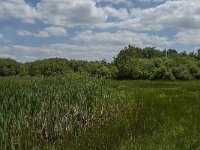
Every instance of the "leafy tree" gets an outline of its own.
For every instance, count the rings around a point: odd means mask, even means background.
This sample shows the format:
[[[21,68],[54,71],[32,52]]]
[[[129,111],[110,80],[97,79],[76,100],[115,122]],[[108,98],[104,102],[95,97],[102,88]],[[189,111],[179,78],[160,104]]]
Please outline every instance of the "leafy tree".
[[[149,58],[150,59],[159,57],[163,57],[164,56],[162,51],[157,50],[156,47],[147,47],[142,50],[144,55],[143,58]]]
[[[162,79],[171,80],[178,79],[182,80],[191,79],[200,79],[200,48],[196,53],[192,52],[188,54],[184,51],[179,53],[174,49],[164,50],[163,51],[159,50],[154,47],[148,47],[142,48],[136,47],[132,45],[128,45],[128,46],[121,50],[117,56],[111,63],[108,62],[104,59],[100,61],[69,60],[60,58],[54,58],[39,60],[32,62],[28,62],[23,64],[11,59],[0,59],[0,76],[10,76],[15,75],[28,76],[64,76],[68,78],[76,78],[81,76],[83,77],[87,76],[108,78],[119,79]]]
[[[175,78],[173,74],[171,69],[166,67],[167,66],[162,66],[158,68],[153,72],[153,73],[150,78],[152,80],[158,79],[169,80],[175,80]]]
[[[64,75],[66,73],[66,69],[67,69],[69,65],[68,66],[68,61],[66,59],[56,58],[49,58],[51,59],[40,60],[29,63],[24,64],[28,67],[28,72],[30,73],[27,73],[31,76],[45,76],[43,77],[50,76],[57,76]]]
[[[114,58],[114,64],[118,67],[119,67],[125,63],[126,63],[127,60],[131,58],[137,58],[142,57],[143,53],[142,55],[142,49],[131,45],[128,45],[130,46],[124,48],[124,49],[120,51],[116,58]]]
[[[0,58],[0,76],[10,76],[19,75],[20,71],[20,63],[12,59],[6,58]]]
[[[191,74],[190,75],[190,71],[186,68],[188,67],[182,66],[178,66],[180,67],[177,67],[173,69],[173,73],[176,79],[184,80],[188,80],[193,78]]]
[[[167,50],[167,57],[175,56],[179,53],[174,49],[171,49]]]

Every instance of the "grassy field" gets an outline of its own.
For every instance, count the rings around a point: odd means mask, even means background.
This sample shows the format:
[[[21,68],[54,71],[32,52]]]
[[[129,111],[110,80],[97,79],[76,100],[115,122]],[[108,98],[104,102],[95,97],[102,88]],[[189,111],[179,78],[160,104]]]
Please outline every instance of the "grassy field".
[[[67,80],[63,78],[49,78],[45,79],[39,78],[23,78],[13,77],[11,78],[0,78],[0,149],[71,149],[69,150],[78,149],[82,150],[95,149],[117,149],[121,150],[142,149],[170,149],[200,149],[200,81],[123,81],[88,79],[81,79]]]
[[[128,101],[135,101],[136,108],[131,110],[133,111],[127,118],[127,124],[132,124],[128,130],[131,135],[127,136],[128,138],[122,142],[118,148],[122,150],[131,149],[168,149],[166,150],[175,149],[200,149],[200,107],[200,81],[175,81],[171,82],[163,81],[123,81],[111,83],[118,90],[124,91]]]

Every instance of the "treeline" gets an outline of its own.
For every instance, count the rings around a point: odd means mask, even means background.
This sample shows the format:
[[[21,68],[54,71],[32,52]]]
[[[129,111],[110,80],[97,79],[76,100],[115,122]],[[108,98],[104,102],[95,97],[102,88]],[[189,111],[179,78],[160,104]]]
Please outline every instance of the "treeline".
[[[127,46],[129,47],[126,47],[122,50],[120,52],[114,60],[113,63],[118,69],[117,79],[122,79],[152,79],[150,80],[159,79],[173,80],[176,79],[184,80],[193,79],[200,79],[200,48],[196,53],[192,52],[188,54],[187,55],[186,51],[178,53],[175,49],[164,50],[162,51],[158,50],[154,47],[139,48],[131,45]]]
[[[83,76],[102,77],[112,79],[142,79],[140,80],[147,79],[153,80],[158,79],[174,80],[177,79],[183,80],[194,79],[200,79],[200,48],[196,53],[192,52],[190,53],[182,52],[178,53],[175,49],[163,50],[159,50],[154,47],[139,48],[129,44],[129,46],[120,51],[116,58],[110,63],[105,60],[99,61],[68,60],[63,58],[53,58],[42,60],[38,60],[33,62],[21,63],[11,59],[7,58],[8,59],[2,58],[0,60],[0,76],[41,76],[45,77],[52,76],[59,76],[76,77]]]
[[[53,58],[41,60],[33,61],[35,62],[20,63],[14,60],[7,58],[1,58],[0,61],[0,76],[41,76],[45,77],[54,76],[66,76],[70,77],[79,76],[88,76],[97,77],[112,78],[116,78],[117,70],[118,72],[117,67],[112,64],[107,62],[106,60],[98,61],[91,61],[91,62],[79,60],[69,60],[62,58]]]

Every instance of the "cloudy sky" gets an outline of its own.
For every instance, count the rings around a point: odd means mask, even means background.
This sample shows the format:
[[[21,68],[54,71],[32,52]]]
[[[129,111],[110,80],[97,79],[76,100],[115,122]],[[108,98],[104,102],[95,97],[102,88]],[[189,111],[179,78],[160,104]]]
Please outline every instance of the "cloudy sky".
[[[110,61],[121,49],[129,44],[132,44],[140,47],[153,46],[163,49],[175,48],[179,51],[194,51],[200,48],[200,9],[199,0],[113,0],[0,0],[0,57],[9,57],[21,61],[29,61],[46,58],[55,57],[62,57],[70,59],[99,60],[104,58]]]

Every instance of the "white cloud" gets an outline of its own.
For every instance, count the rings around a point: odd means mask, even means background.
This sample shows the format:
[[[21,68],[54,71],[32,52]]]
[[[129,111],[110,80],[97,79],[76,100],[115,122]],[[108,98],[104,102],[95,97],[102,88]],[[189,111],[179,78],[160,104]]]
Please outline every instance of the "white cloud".
[[[55,25],[57,25],[69,27],[77,25],[90,25],[105,22],[107,18],[107,15],[103,9],[96,7],[96,3],[92,0],[83,1],[83,0],[76,1],[66,0],[43,0],[37,5],[36,9],[41,15],[41,19],[46,21],[48,23]]]
[[[200,45],[200,30],[181,30],[183,31],[179,31],[176,35],[175,38],[176,36],[176,42],[179,43],[189,45],[193,44],[196,45]]]
[[[98,24],[99,29],[100,28],[111,28],[115,27],[123,29],[130,29],[138,31],[153,30],[162,30],[168,28],[172,28],[177,30],[182,29],[191,29],[193,28],[200,29],[200,9],[199,0],[187,1],[189,0],[176,0],[174,1],[167,1],[164,3],[155,7],[149,8],[143,9],[145,8],[132,8],[129,12],[129,16],[130,17],[125,20],[116,22],[110,22]]]
[[[127,3],[131,0],[94,0],[97,2],[109,2],[115,4],[123,3]]]
[[[71,59],[93,60],[100,60],[104,58],[108,60],[112,60],[113,56],[114,56],[124,47],[118,46],[114,46],[110,47],[105,45],[99,45],[81,46],[66,44],[49,44],[51,45],[41,46],[37,46],[33,47],[20,45],[2,46],[0,46],[0,56],[9,56],[16,59],[20,61],[29,61],[33,60],[40,59],[55,57],[59,57]]]
[[[0,46],[0,55],[12,56],[14,59],[14,56],[17,60],[24,61],[28,61],[53,57],[62,57],[70,59],[96,60],[100,60],[104,58],[110,61],[116,56],[119,51],[123,48],[129,44],[134,44],[141,47],[150,46],[157,46],[156,42],[160,43],[159,46],[169,46],[170,44],[169,40],[164,37],[155,36],[145,33],[136,33],[128,31],[120,31],[116,33],[102,32],[104,33],[95,33],[89,30],[88,31],[82,32],[76,35],[72,40],[79,43],[79,45],[73,44],[52,44],[40,46],[32,46],[16,45],[4,46]]]
[[[129,44],[134,44],[141,47],[152,46],[168,46],[171,44],[169,40],[165,37],[160,37],[156,35],[153,35],[145,33],[139,33],[128,31],[120,31],[113,33],[108,32],[104,32],[96,33],[89,30],[88,31],[82,32],[77,35],[74,39],[75,40],[81,42],[85,42],[90,44],[91,45],[96,45],[100,44],[105,45],[105,44],[110,45],[126,46]]]
[[[21,30],[16,33],[20,36],[28,36],[26,37],[31,36],[43,38],[46,38],[52,36],[67,36],[67,32],[65,28],[59,27],[49,27],[45,28],[46,29],[40,31],[37,33],[33,33],[25,30]]]
[[[24,22],[33,23],[36,17],[37,19],[38,15],[38,14],[35,9],[26,4],[23,0],[1,0],[0,3],[0,20],[4,19],[13,18],[18,18],[23,20]]]
[[[16,18],[20,19],[25,22],[32,23],[34,23],[35,19],[39,19],[44,22],[50,24],[55,25],[59,25],[67,27],[69,27],[77,25],[87,25],[94,24],[102,22],[105,22],[107,18],[107,15],[104,10],[98,7],[96,7],[96,3],[92,0],[77,0],[73,1],[69,0],[43,0],[34,7],[29,6],[24,0],[1,0],[0,3],[0,20],[2,20],[12,18]]]
[[[96,5],[97,2],[106,1],[113,3],[128,2],[134,3],[133,1],[125,0],[66,0],[43,0],[35,7],[31,7],[22,0],[0,0],[0,20],[14,17],[15,18],[19,18],[27,22],[34,22],[35,19],[39,19],[47,24],[61,26],[65,27],[84,26],[90,27],[109,28],[115,27],[128,29],[141,30],[141,31],[148,30],[161,30],[167,28],[187,29],[196,28],[200,29],[200,9],[199,0],[195,0],[191,1],[187,0],[138,0],[143,1],[156,2],[163,1],[164,3],[155,7],[146,9],[140,8],[133,8],[129,11],[125,8],[115,8],[111,5],[107,5],[106,7],[101,7]],[[115,17],[123,21],[114,22],[110,21],[108,23],[107,19],[110,17]]]
[[[154,3],[169,1],[167,0],[137,0],[140,2],[156,2]]]
[[[26,37],[31,36],[35,36],[35,34],[26,30],[21,30],[16,33],[20,36],[28,36]]]
[[[0,52],[0,58],[7,58],[16,59],[16,57],[12,55],[6,54],[1,54]]]
[[[42,30],[31,32],[27,30],[20,30],[16,33],[20,36],[31,37],[29,36],[44,38],[52,36],[67,36],[67,28],[74,27],[86,26],[88,30],[83,32],[80,32],[71,39],[77,45],[67,44],[52,44],[44,46],[39,46],[31,47],[20,45],[0,46],[0,56],[12,56],[20,60],[27,60],[50,57],[61,57],[87,59],[97,59],[106,58],[111,59],[122,48],[128,44],[134,44],[141,47],[150,46],[155,46],[167,48],[174,44],[193,44],[198,46],[200,43],[200,9],[199,0],[137,0],[133,1],[129,0],[43,0],[34,7],[29,6],[24,0],[0,0],[0,22],[4,21],[4,19],[15,18],[19,19],[25,22],[34,23],[37,19],[51,26]],[[145,9],[141,8],[129,7],[125,8],[125,4],[121,9],[112,4],[126,3],[127,4],[136,2],[136,1],[152,3],[150,2],[164,2],[157,6]],[[155,30],[162,34],[164,29],[172,29],[177,33],[174,37],[170,35],[166,35],[167,37],[150,34]],[[109,2],[109,4],[105,6],[96,5],[100,2]],[[0,36],[0,40],[3,41],[4,37],[1,33]],[[174,43],[170,40],[169,36],[174,39]],[[100,28],[99,32],[97,32],[96,28]],[[111,30],[108,28],[114,28]]]
[[[119,19],[124,20],[129,18],[129,14],[126,8],[122,8],[118,9],[111,7],[107,7],[109,6],[103,8],[108,15],[108,16],[113,17],[115,17]]]

